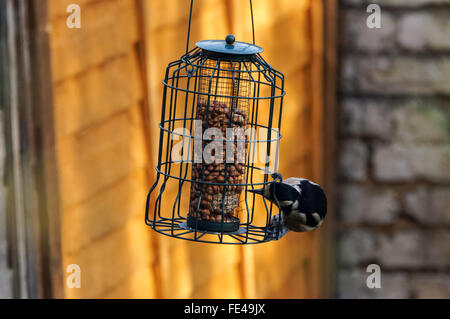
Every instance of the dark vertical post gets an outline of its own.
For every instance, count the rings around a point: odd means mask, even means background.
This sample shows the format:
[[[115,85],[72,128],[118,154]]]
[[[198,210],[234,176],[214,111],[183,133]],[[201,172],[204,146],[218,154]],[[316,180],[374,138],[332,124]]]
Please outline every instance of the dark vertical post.
[[[6,50],[3,50],[6,56],[0,63],[7,65],[2,65],[4,81],[1,82],[2,89],[7,87],[7,98],[3,103],[4,113],[8,124],[5,128],[8,173],[5,177],[9,192],[7,200],[10,232],[9,236],[11,264],[14,270],[14,296],[24,298],[38,298],[63,297],[60,234],[59,206],[57,164],[54,137],[54,127],[49,45],[47,26],[47,1],[19,0],[2,1],[2,12],[5,16]]]

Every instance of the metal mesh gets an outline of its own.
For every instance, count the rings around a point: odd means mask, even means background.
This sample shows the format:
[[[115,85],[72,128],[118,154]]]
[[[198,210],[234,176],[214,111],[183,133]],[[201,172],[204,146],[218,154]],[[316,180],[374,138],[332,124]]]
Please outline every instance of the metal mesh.
[[[225,61],[219,62],[208,58],[205,64],[207,68],[203,68],[200,72],[200,92],[214,95],[202,95],[198,100],[196,119],[202,121],[202,127],[203,131],[214,128],[221,136],[212,136],[213,141],[202,141],[202,151],[209,144],[212,148],[212,158],[201,164],[194,165],[192,171],[192,181],[205,180],[212,183],[223,184],[242,184],[245,171],[244,163],[247,156],[248,142],[245,142],[245,148],[238,147],[235,137],[232,141],[230,137],[233,133],[238,139],[247,138],[242,132],[248,129],[248,114],[249,100],[240,97],[249,97],[250,91],[249,73],[234,72],[243,68],[241,64],[247,62],[231,62]],[[238,207],[243,187],[239,186],[204,185],[194,182],[191,186],[191,195],[190,216],[213,222],[219,222],[230,223],[235,222],[238,217]],[[230,147],[227,143],[233,143],[230,154],[226,154]],[[222,150],[215,155],[216,149]],[[196,214],[198,208],[199,214]]]

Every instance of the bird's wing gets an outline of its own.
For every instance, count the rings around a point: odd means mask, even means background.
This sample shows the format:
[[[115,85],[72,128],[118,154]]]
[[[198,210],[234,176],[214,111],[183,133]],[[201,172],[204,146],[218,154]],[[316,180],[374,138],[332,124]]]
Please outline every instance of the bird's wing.
[[[304,182],[304,179],[295,177],[291,177],[283,181],[283,183],[290,185],[296,189],[300,194],[302,193],[301,190],[300,185],[303,180]]]
[[[283,184],[284,183],[291,185],[300,184],[300,182],[304,180],[304,179],[296,177],[290,177],[290,178],[283,180]]]

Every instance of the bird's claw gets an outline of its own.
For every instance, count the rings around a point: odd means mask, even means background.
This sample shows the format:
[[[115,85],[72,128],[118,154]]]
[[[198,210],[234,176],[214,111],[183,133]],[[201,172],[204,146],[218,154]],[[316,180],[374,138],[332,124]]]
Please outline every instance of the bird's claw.
[[[278,179],[281,183],[283,180],[283,178],[281,173],[277,172],[273,172],[272,174],[271,172],[271,176],[274,180]]]
[[[282,214],[277,214],[272,217],[271,220],[269,227],[269,231],[270,231],[275,234],[276,234],[277,238],[276,239],[278,240],[285,236],[289,231],[288,229],[283,226],[283,222],[284,223]]]

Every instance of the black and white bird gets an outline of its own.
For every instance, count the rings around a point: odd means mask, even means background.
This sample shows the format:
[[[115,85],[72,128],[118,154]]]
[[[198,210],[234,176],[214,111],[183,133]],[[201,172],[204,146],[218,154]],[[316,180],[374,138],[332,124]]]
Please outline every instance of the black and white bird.
[[[322,224],[327,212],[327,200],[324,190],[318,185],[306,179],[293,177],[283,180],[281,174],[277,173],[271,175],[277,178],[282,182],[271,183],[264,188],[257,190],[247,190],[250,192],[258,194],[263,196],[270,201],[279,206],[281,213],[272,217],[270,227],[274,232],[278,227],[279,233],[278,239],[284,236],[288,231],[303,232],[311,231],[317,228]]]

